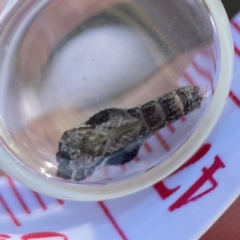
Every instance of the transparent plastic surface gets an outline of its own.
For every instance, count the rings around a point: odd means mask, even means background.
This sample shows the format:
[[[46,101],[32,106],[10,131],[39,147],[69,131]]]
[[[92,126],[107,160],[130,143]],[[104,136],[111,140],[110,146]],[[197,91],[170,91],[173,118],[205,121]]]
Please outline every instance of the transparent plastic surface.
[[[52,1],[40,0],[36,1],[20,0],[9,4],[1,20],[0,59],[0,98],[1,138],[8,150],[18,162],[37,174],[46,177],[82,185],[108,184],[126,179],[142,173],[166,160],[189,137],[201,120],[210,103],[217,83],[219,68],[219,43],[213,20],[206,6],[202,1],[172,0],[144,0],[126,1],[116,0],[96,1],[92,0]],[[157,130],[143,141],[127,163],[114,165],[104,164],[100,154],[99,161],[91,160],[97,167],[89,176],[79,181],[72,175],[63,178],[59,171],[59,165],[56,155],[59,150],[59,143],[64,132],[77,127],[89,120],[93,115],[103,110],[116,108],[124,110],[142,105],[180,87],[189,85],[198,86],[203,97],[201,107],[163,128]],[[133,142],[139,140],[140,132],[134,135]],[[115,148],[113,152],[126,150],[126,148]],[[87,157],[94,160],[94,154]],[[80,162],[85,160],[77,158],[76,161]],[[79,147],[84,143],[79,142]]]

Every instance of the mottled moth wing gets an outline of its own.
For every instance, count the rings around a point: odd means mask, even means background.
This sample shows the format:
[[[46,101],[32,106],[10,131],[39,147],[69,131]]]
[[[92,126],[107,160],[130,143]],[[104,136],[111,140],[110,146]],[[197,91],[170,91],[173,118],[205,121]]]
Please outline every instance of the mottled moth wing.
[[[131,122],[128,127],[134,124],[131,129],[121,129],[118,133],[115,138],[112,138],[112,140],[109,144],[107,148],[108,150],[105,155],[106,156],[107,156],[106,160],[104,164],[107,165],[118,165],[126,163],[132,160],[137,154],[139,149],[142,144],[143,140],[140,140],[140,134],[141,126],[139,122],[135,120],[135,122]]]
[[[139,119],[133,117],[124,110],[118,109],[107,109],[95,115],[86,122],[86,125],[82,125],[78,128],[72,129],[65,132],[60,142],[59,149],[57,156],[57,160],[59,164],[58,176],[69,179],[71,178],[77,181],[83,180],[88,176],[92,174],[96,167],[101,164],[104,165],[116,165],[128,162],[134,157],[135,157],[141,144],[139,140],[139,134],[141,129],[141,125]]]
[[[110,109],[106,109],[99,112],[94,115],[86,122],[84,123],[87,125],[100,125],[109,121],[114,122],[112,121],[117,120],[117,124],[119,122],[118,119],[121,118],[123,119],[121,120],[126,120],[132,117],[125,109],[112,108]]]
[[[114,128],[120,128],[119,123],[122,127],[125,126],[132,127],[127,131],[125,130],[122,135],[120,134],[115,140],[109,148],[109,150],[106,154],[107,157],[105,163],[107,165],[117,165],[126,163],[132,160],[137,154],[144,140],[140,135],[140,132],[142,127],[138,118],[134,117],[129,112],[129,108],[127,111],[124,109],[119,109],[111,108],[113,109],[108,109],[101,111],[90,118],[85,124],[91,124],[101,125],[109,129],[113,127]]]

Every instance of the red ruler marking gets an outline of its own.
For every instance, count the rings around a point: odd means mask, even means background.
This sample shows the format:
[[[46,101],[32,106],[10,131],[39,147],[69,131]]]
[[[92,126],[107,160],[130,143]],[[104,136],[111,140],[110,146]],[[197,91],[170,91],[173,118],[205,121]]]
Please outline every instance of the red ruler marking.
[[[0,234],[0,240],[12,238],[8,235],[4,234]]]
[[[210,56],[214,63],[216,63],[215,56],[213,50],[211,49],[205,50],[207,49],[203,49],[201,50],[201,54],[202,54],[206,56]],[[214,64],[215,66],[216,68],[216,64]]]
[[[200,68],[195,61],[192,62],[193,66],[197,72],[203,76],[208,79],[211,85],[212,90],[212,94],[214,91],[213,83],[213,79],[211,75],[211,74],[203,69]]]
[[[64,201],[60,199],[56,199],[59,204],[62,205],[64,204]]]
[[[143,145],[147,152],[150,153],[153,151],[150,145],[149,145],[146,141]]]
[[[122,239],[123,240],[128,240],[128,237],[127,239],[126,235],[120,227],[115,219],[112,214],[111,214],[109,210],[103,202],[98,202],[99,205],[111,223]]]
[[[2,204],[4,208],[12,220],[16,226],[21,226],[20,222],[18,220],[15,216],[14,214],[9,207],[6,202],[3,198],[4,197],[0,196],[0,201]]]
[[[235,104],[239,107],[240,107],[240,100],[231,90],[229,93],[229,96]]]
[[[33,233],[27,234],[22,236],[21,240],[39,239],[52,239],[52,237],[57,237],[58,240],[60,236],[62,240],[68,240],[68,237],[65,235],[60,233],[50,232],[36,232],[38,233]]]
[[[39,194],[37,192],[33,191],[32,192],[36,198],[36,199],[43,210],[47,210],[47,206],[46,205]]]
[[[153,185],[154,190],[155,189],[158,194],[163,200],[167,198],[175,192],[181,187],[179,186],[178,186],[172,189],[167,188],[164,183],[165,182],[161,181]]]
[[[103,168],[103,173],[107,181],[108,180],[112,180],[112,179],[109,174],[108,167],[106,166],[104,167]]]
[[[211,74],[204,70],[199,67],[195,61],[192,62],[193,66],[197,72],[205,77],[210,81],[212,82],[213,79],[212,78]]]
[[[181,121],[185,122],[186,121],[186,117],[184,116],[182,116],[181,119]]]
[[[190,84],[194,86],[195,84],[193,79],[192,78],[188,73],[184,72],[183,75],[183,76]]]
[[[8,176],[7,175],[7,180],[10,186],[10,187],[14,193],[17,199],[24,210],[27,214],[31,214],[31,212],[24,201],[21,195],[18,191],[15,185],[13,179]]]
[[[171,124],[170,124],[167,126],[171,133],[174,133],[175,131],[175,127]]]
[[[121,164],[120,166],[119,164],[120,169],[124,172],[128,171],[127,170],[125,164]]]
[[[201,49],[200,53],[201,51],[201,55],[202,54],[207,56],[210,55],[210,51],[207,49]]]
[[[237,56],[240,57],[240,50],[235,44],[234,49],[234,50]]]
[[[193,156],[188,159],[188,161],[179,168],[176,171],[171,174],[172,175],[192,165],[202,159],[209,151],[211,147],[211,144],[207,143],[205,144],[203,144]]]
[[[240,33],[240,26],[237,22],[233,21],[232,20],[231,24],[235,29],[236,30]]]
[[[170,150],[170,147],[163,137],[161,135],[159,132],[156,132],[155,135],[157,139],[167,152],[168,151]]]
[[[141,161],[140,160],[139,156],[137,156],[133,159],[137,162]]]
[[[217,65],[214,53],[212,49],[210,51],[210,55],[212,60],[214,64],[214,69],[216,72],[217,66]]]

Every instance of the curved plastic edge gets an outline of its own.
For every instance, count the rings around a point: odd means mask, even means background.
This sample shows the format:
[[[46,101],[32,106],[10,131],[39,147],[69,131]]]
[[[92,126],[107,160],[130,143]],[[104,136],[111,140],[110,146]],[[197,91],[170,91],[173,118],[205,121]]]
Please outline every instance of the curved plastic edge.
[[[233,193],[231,197],[229,196],[228,200],[223,204],[222,208],[218,210],[216,214],[209,219],[205,223],[194,236],[195,239],[200,239],[203,234],[206,233],[209,228],[217,221],[233,202],[239,197],[240,193],[239,189]],[[223,34],[224,33],[225,27],[224,25],[228,24],[230,27],[229,21],[227,15],[222,12],[225,11],[223,6],[220,0],[205,0],[206,3],[211,10],[216,11],[215,14],[216,18],[220,19],[217,21],[215,20],[217,27],[222,30]],[[229,53],[225,52],[231,50],[228,48],[223,48],[223,50],[221,45],[221,59],[224,56],[221,66],[222,69],[222,64],[228,60],[227,57],[229,57]],[[231,35],[232,37],[231,31],[229,26],[229,31],[226,35],[222,37],[220,35],[220,40],[224,40],[227,44],[227,37],[228,39]],[[231,47],[232,49],[232,53],[234,56],[234,50],[233,43]],[[221,10],[218,8],[222,8]],[[228,59],[231,60],[233,59]]]
[[[136,192],[152,185],[161,180],[169,175],[187,161],[198,149],[214,127],[220,115],[229,92],[233,69],[233,46],[229,22],[223,6],[219,0],[205,0],[206,3],[212,15],[216,25],[217,31],[219,35],[221,60],[219,78],[217,87],[211,103],[207,112],[198,127],[194,132],[187,140],[182,147],[175,152],[165,161],[158,166],[132,179],[117,183],[108,185],[87,187],[73,184],[67,184],[40,176],[28,170],[14,159],[11,156],[3,146],[0,147],[0,160],[1,168],[15,179],[26,186],[34,190],[47,195],[58,198],[79,201],[97,201],[119,197]]]

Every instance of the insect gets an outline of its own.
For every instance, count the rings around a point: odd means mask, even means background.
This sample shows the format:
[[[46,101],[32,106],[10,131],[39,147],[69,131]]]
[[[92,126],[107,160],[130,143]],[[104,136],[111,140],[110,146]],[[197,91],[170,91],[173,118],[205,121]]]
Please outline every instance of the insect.
[[[123,109],[114,108],[102,110],[93,116],[86,122],[77,128],[70,129],[64,133],[59,144],[59,150],[56,156],[58,164],[57,176],[66,179],[72,179],[76,181],[84,180],[86,177],[91,176],[95,169],[101,166],[112,165],[118,165],[126,163],[132,160],[137,154],[142,144],[158,130],[177,120],[183,116],[200,107],[203,97],[199,92],[199,88],[195,86],[185,86],[174,90],[158,98],[139,106]]]

